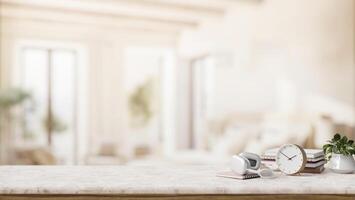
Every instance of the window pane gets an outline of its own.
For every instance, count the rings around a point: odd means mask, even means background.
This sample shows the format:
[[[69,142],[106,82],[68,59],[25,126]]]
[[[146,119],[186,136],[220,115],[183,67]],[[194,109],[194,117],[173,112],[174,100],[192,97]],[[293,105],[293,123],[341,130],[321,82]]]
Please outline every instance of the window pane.
[[[72,51],[63,51],[57,50],[52,52],[51,82],[52,90],[52,123],[54,124],[54,128],[52,136],[53,137],[52,144],[53,150],[58,159],[64,164],[73,164],[74,160],[75,122],[74,118],[75,110],[75,96],[74,98],[75,92],[75,53]]]
[[[153,48],[135,47],[130,47],[125,52],[124,62],[125,68],[125,77],[124,81],[125,91],[128,100],[129,116],[129,131],[131,139],[136,144],[136,148],[146,147],[151,148],[148,152],[154,151],[159,144],[160,132],[160,94],[160,76],[162,57],[163,59],[162,52]]]
[[[33,48],[27,48],[23,50],[23,88],[28,91],[32,94],[35,105],[35,109],[31,112],[27,112],[26,117],[27,121],[25,131],[25,138],[31,138],[34,143],[45,145],[46,143],[46,133],[45,129],[43,125],[43,121],[46,114],[47,102],[48,95],[47,90],[48,84],[47,75],[48,56],[46,50],[37,49]]]

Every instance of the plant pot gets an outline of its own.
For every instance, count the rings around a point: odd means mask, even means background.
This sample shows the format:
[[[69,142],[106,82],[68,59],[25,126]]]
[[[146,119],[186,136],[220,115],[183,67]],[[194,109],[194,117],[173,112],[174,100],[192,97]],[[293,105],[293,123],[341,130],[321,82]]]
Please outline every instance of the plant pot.
[[[343,173],[341,174],[353,173],[355,170],[355,161],[353,157],[354,156],[346,156],[341,154],[337,154],[333,153],[329,162],[329,165],[328,165],[331,170],[336,173]]]

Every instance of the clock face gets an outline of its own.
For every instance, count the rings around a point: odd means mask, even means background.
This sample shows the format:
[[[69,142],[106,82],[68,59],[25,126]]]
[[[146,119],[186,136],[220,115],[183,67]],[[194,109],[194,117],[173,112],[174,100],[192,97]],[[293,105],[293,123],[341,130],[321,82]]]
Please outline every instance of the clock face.
[[[301,172],[304,168],[307,161],[306,159],[306,155],[303,149],[297,145],[291,144],[286,144],[280,148],[276,156],[276,162],[278,166],[278,167],[283,173],[291,175],[294,174]]]

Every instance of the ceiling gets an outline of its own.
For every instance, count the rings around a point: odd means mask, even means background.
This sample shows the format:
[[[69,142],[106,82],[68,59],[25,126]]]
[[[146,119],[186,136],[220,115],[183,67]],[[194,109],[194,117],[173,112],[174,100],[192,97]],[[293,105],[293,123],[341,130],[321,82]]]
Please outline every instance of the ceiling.
[[[88,24],[98,23],[115,26],[120,26],[128,28],[146,28],[176,31],[187,28],[196,28],[198,25],[206,20],[219,20],[224,16],[227,8],[236,3],[236,0],[0,0],[1,4],[1,15],[7,17],[11,17],[41,20],[46,20],[66,22]],[[240,1],[248,1],[252,2],[254,0],[237,0]]]

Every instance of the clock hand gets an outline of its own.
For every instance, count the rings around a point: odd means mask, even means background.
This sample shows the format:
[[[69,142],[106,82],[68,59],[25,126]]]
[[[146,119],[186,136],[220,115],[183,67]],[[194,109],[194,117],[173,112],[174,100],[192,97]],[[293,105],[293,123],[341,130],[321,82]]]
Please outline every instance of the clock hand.
[[[290,160],[290,158],[281,151],[279,152]]]
[[[298,155],[295,155],[291,157],[288,159],[290,160],[297,156]]]

